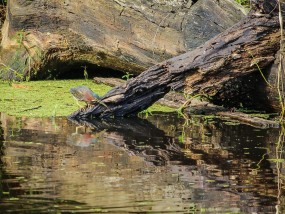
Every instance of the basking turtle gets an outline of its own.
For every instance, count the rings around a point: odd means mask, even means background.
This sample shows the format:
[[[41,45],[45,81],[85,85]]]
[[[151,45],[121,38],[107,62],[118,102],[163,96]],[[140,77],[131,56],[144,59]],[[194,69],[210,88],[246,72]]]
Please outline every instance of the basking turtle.
[[[91,104],[100,100],[100,97],[89,88],[86,86],[79,86],[77,87],[71,88],[70,91],[74,98],[78,101],[83,101],[87,103],[87,104]]]

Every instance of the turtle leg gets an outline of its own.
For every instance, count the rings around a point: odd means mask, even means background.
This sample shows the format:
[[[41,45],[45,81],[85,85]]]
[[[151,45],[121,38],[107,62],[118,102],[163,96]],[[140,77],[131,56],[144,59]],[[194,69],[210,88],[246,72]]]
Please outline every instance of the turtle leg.
[[[74,97],[73,97],[76,102],[76,104],[81,108],[84,106],[80,105],[79,100]]]

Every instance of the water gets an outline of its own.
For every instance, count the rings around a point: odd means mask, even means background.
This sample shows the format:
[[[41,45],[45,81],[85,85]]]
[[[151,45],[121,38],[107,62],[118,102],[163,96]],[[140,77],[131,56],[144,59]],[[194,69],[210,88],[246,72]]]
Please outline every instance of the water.
[[[1,151],[0,192],[0,213],[147,213],[284,213],[284,158],[282,145],[284,141],[283,131],[278,129],[260,129],[244,125],[236,125],[219,120],[206,120],[196,117],[186,120],[170,114],[154,114],[145,119],[125,119],[94,121],[85,125],[69,121],[65,118],[14,118],[1,113],[0,140]]]

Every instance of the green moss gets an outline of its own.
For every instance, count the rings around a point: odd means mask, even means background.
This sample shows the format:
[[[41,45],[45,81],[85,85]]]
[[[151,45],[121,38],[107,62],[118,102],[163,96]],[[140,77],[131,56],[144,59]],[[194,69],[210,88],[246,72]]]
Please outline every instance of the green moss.
[[[146,110],[149,112],[172,112],[176,111],[176,109],[165,106],[159,104],[155,104],[153,105]]]
[[[0,98],[0,106],[1,112],[4,112],[10,115],[19,116],[38,117],[61,116],[66,116],[77,110],[79,107],[77,103],[69,92],[70,88],[75,87],[81,85],[85,85],[90,88],[100,96],[102,96],[112,88],[103,84],[95,84],[90,80],[57,80],[55,81],[37,81],[25,82],[17,83],[10,85],[6,82],[0,81],[0,91],[2,92]],[[161,111],[166,112],[173,111],[173,109],[163,106],[155,104],[147,110],[150,112],[157,111]],[[83,102],[81,106],[85,105]]]

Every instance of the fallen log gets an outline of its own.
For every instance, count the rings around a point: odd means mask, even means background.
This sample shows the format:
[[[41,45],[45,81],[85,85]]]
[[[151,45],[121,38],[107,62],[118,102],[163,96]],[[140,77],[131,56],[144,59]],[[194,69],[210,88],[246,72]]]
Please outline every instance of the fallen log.
[[[139,74],[148,67],[167,59],[193,49],[239,21],[244,15],[239,6],[232,0],[224,0],[219,2],[215,0],[182,1],[178,0],[164,1],[150,0],[146,1],[136,0],[87,0],[83,1],[71,0],[66,1],[40,0],[27,1],[23,0],[8,0],[7,15],[2,31],[3,35],[0,54],[0,78],[18,80],[25,78],[39,79],[64,77],[66,78],[75,75],[83,77],[84,66],[91,74],[106,73],[111,73],[111,68],[116,75],[122,72],[129,72],[135,74]]]
[[[241,112],[234,112],[228,109],[221,106],[214,105],[206,101],[202,101],[198,99],[193,98],[188,102],[183,95],[173,92],[168,92],[163,98],[159,99],[156,103],[173,108],[178,109],[185,105],[186,111],[183,112],[187,115],[195,114],[202,115],[214,115],[226,119],[235,120],[243,124],[246,124],[258,128],[279,128],[279,121],[271,120],[266,119],[255,116]],[[97,78],[93,79],[95,83],[100,84],[106,84],[113,87],[118,86],[125,83],[125,81],[120,79],[112,78]],[[185,103],[189,103],[186,106]]]
[[[270,1],[264,0],[252,5],[252,10],[245,19],[207,42],[194,50],[170,59],[151,67],[135,78],[129,80],[121,86],[114,88],[101,98],[100,102],[94,103],[76,111],[70,116],[80,118],[124,116],[134,115],[147,108],[171,90],[179,90],[183,89],[185,94],[198,94],[210,96],[214,103],[218,103],[226,98],[230,98],[228,90],[240,93],[240,88],[245,89],[246,93],[253,87],[257,87],[253,84],[248,88],[243,83],[243,79],[255,79],[257,83],[264,81],[260,73],[270,66],[275,60],[275,55],[279,48],[280,44],[280,39],[277,0]]]
[[[168,106],[168,107],[177,109],[183,105],[187,101],[184,95],[180,93],[172,92],[168,92],[163,98],[159,99],[156,103],[160,104],[164,106]],[[121,79],[115,78],[107,78],[97,77],[95,78],[94,79],[94,83],[99,84],[104,84],[112,87],[116,87],[122,85],[126,83],[126,81]],[[200,105],[200,103],[198,99],[196,99],[192,101],[191,104],[195,104],[196,107],[198,102]]]
[[[224,117],[233,119],[245,124],[258,128],[278,128],[279,126],[279,121],[274,121],[261,118],[253,116],[240,112],[217,112],[216,115]]]

